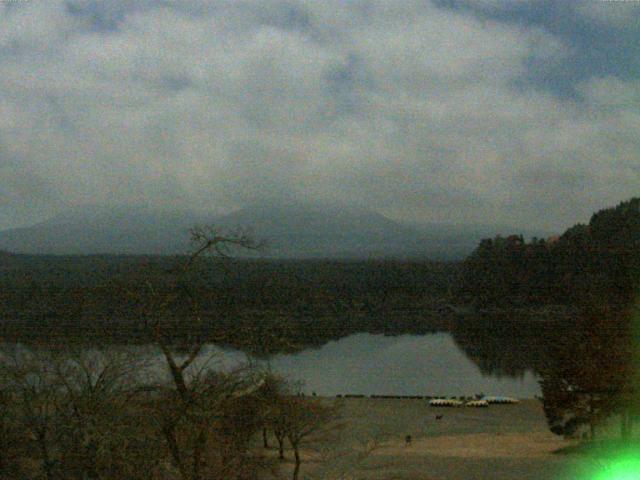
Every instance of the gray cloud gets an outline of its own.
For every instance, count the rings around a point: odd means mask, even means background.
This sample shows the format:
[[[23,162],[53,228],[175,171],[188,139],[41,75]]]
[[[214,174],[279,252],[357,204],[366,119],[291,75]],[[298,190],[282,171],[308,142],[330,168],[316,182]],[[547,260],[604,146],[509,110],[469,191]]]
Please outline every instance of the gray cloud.
[[[514,223],[556,228],[587,218],[591,211],[637,193],[640,142],[637,138],[640,81],[610,77],[584,77],[575,84],[583,100],[561,98],[540,88],[522,88],[533,66],[560,66],[572,47],[540,26],[480,18],[470,11],[443,9],[427,1],[390,2],[381,0],[345,1],[147,1],[33,1],[0,5],[0,228],[35,221],[69,206],[91,203],[141,203],[165,206],[231,209],[247,203],[293,199],[330,200],[366,205],[405,220]],[[486,2],[495,10],[501,1]]]
[[[595,23],[610,26],[621,29],[638,28],[637,19],[640,14],[640,4],[635,1],[602,1],[580,0],[576,6],[578,12],[588,20]]]

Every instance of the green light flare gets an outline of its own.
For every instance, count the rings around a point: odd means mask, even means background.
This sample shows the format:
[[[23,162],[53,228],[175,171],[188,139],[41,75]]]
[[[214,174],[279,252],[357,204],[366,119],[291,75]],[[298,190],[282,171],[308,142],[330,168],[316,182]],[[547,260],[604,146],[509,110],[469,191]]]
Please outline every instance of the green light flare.
[[[640,480],[640,426],[637,420],[632,437],[627,441],[617,438],[612,438],[594,444],[583,453],[584,457],[580,461],[558,478],[564,480]],[[633,341],[631,354],[632,356],[629,383],[633,395],[629,400],[629,406],[636,415],[640,412],[640,294],[638,294],[630,312],[631,327],[630,331]]]
[[[640,443],[632,441],[618,451],[614,450],[609,451],[602,460],[599,467],[591,480],[640,480]],[[634,347],[632,363],[630,384],[634,390],[633,398],[630,403],[637,406],[640,393],[640,343],[640,295],[637,295],[633,306],[631,310],[631,333],[633,337]]]
[[[607,464],[596,473],[592,480],[640,480],[640,457],[636,455],[632,456],[626,457],[610,460]]]

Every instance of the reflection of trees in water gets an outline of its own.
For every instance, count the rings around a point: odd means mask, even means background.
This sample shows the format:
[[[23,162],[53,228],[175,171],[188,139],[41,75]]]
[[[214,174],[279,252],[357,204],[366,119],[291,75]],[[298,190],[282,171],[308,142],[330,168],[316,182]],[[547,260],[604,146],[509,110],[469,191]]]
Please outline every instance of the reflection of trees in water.
[[[480,370],[485,375],[522,378],[526,371],[540,372],[550,352],[549,345],[557,342],[562,322],[545,320],[535,321],[472,317],[455,319],[452,315],[442,317],[406,312],[389,312],[385,315],[324,317],[318,318],[295,318],[263,319],[235,318],[220,322],[205,339],[212,343],[245,351],[255,357],[267,358],[276,353],[292,353],[304,350],[320,348],[331,341],[336,341],[356,333],[382,334],[388,336],[407,335],[425,335],[443,332],[451,334],[457,346]],[[28,344],[59,344],[71,341],[70,337],[83,338],[85,343],[103,345],[125,345],[148,344],[148,338],[132,334],[129,328],[106,330],[105,335],[69,335],[69,331],[63,332],[43,338],[40,331],[23,330],[18,340]],[[181,332],[176,331],[174,337],[176,341],[182,337]],[[65,342],[60,342],[61,333],[65,333]]]
[[[473,316],[461,317],[405,307],[377,312],[352,311],[329,315],[290,316],[275,312],[234,312],[220,316],[205,324],[200,332],[206,342],[239,349],[258,357],[265,358],[277,353],[292,353],[313,348],[320,348],[326,344],[357,333],[381,334],[391,336],[410,334],[425,335],[441,332],[449,332],[459,348],[486,375],[522,378],[526,371],[540,372],[550,352],[549,345],[557,341],[562,322],[551,320],[531,320]],[[126,318],[110,317],[106,325],[101,325],[101,317],[94,317],[90,321],[66,322],[63,327],[59,318],[55,329],[43,322],[17,321],[18,335],[11,335],[11,324],[3,324],[4,341],[21,341],[27,344],[66,344],[73,340],[96,345],[145,345],[150,340],[141,329],[141,322]],[[181,338],[190,336],[193,332],[188,323],[178,323],[171,336],[179,347]]]
[[[450,333],[457,347],[480,369],[483,375],[498,377],[523,378],[528,370],[538,375],[548,363],[552,354],[552,347],[567,338],[567,331],[573,323],[566,320],[528,320],[491,317],[435,317],[427,318],[410,315],[404,315],[397,318],[371,316],[361,323],[350,321],[344,318],[339,321],[314,319],[308,323],[300,322],[298,332],[289,331],[288,335],[296,339],[293,343],[298,348],[290,349],[287,353],[323,347],[327,343],[358,333],[381,334],[386,336],[413,335],[426,335],[438,333]]]
[[[537,374],[542,371],[550,353],[550,347],[568,325],[567,321],[546,320],[542,321],[532,321],[498,318],[469,318],[456,323],[450,332],[456,344],[479,368],[484,375],[503,376],[522,378],[526,371],[532,371]]]

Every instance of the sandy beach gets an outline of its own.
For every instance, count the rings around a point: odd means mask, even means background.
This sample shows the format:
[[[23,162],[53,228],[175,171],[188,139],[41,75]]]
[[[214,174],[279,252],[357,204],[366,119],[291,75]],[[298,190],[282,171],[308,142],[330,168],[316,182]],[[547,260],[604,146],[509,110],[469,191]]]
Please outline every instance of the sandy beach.
[[[343,406],[342,428],[329,440],[320,440],[306,453],[302,471],[310,478],[376,479],[454,480],[493,479],[497,480],[518,479],[544,480],[569,479],[568,470],[575,474],[579,461],[571,456],[558,455],[553,452],[572,443],[553,434],[548,430],[540,402],[536,400],[524,400],[516,405],[492,405],[487,408],[431,408],[426,400],[411,400],[359,398],[342,400]],[[405,442],[406,435],[411,435],[411,444]]]

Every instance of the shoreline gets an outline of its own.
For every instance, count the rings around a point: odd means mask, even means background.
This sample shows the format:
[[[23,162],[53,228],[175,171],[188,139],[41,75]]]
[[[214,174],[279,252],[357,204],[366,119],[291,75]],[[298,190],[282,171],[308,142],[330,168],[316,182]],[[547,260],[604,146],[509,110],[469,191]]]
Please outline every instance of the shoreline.
[[[576,440],[566,440],[551,433],[548,428],[541,403],[536,399],[524,400],[514,405],[492,405],[487,408],[432,408],[425,402],[416,402],[409,399],[349,398],[341,397],[343,428],[329,439],[323,439],[306,450],[308,462],[301,467],[311,475],[323,474],[327,469],[340,469],[355,478],[370,480],[400,479],[427,480],[462,480],[488,478],[495,480],[539,480],[564,478],[564,472],[580,470],[581,464],[579,457],[553,453],[562,448],[576,444]],[[324,463],[318,459],[318,452],[325,453],[341,452],[337,458]],[[369,454],[363,453],[363,445],[371,445]],[[339,463],[338,458],[344,458],[346,463]]]

